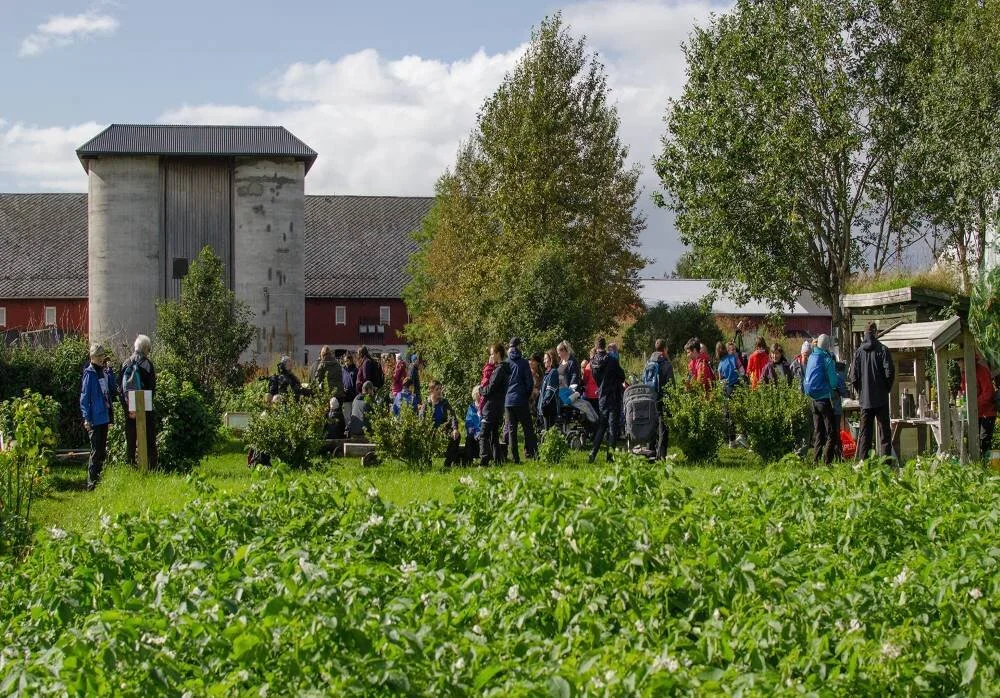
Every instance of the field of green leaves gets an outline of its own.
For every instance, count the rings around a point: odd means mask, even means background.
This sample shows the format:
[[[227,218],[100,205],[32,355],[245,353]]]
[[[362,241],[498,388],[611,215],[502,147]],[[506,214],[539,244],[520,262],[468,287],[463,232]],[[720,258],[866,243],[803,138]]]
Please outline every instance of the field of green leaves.
[[[896,474],[877,464],[806,472],[694,494],[664,468],[633,460],[573,483],[503,471],[463,476],[452,501],[389,505],[369,483],[276,477],[232,498],[204,497],[168,516],[119,515],[86,539],[54,529],[23,563],[0,566],[0,693],[95,695],[625,695],[718,694],[755,695],[995,695],[1000,694],[998,604],[1000,585],[1000,478],[984,470],[924,459]]]

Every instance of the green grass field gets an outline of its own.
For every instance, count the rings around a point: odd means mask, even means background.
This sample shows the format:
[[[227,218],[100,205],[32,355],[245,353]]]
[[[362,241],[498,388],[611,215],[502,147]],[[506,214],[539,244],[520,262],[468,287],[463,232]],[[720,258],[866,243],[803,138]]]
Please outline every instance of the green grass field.
[[[235,495],[258,482],[266,482],[275,474],[271,469],[247,469],[245,455],[238,445],[232,444],[223,452],[208,456],[190,475],[142,474],[132,468],[117,466],[107,468],[100,486],[93,493],[85,490],[86,464],[57,465],[52,468],[50,491],[35,503],[32,517],[40,528],[56,528],[83,533],[96,529],[102,516],[133,512],[153,512],[178,510],[197,497]],[[362,467],[359,459],[336,459],[294,476],[307,479],[321,473],[333,473],[345,480],[365,480],[378,489],[385,500],[398,505],[427,500],[452,501],[454,487],[462,476],[481,477],[485,470],[477,468],[434,469],[426,473],[412,472],[398,465],[386,464],[371,468]],[[679,479],[696,492],[706,491],[721,483],[736,483],[766,478],[788,470],[774,466],[763,469],[699,466],[678,466],[673,469]],[[534,463],[503,467],[535,474],[553,473],[557,478],[572,480],[599,477],[607,468],[602,459],[593,465],[586,464],[584,453],[572,453],[568,462],[557,467]],[[199,482],[210,486],[208,494]]]

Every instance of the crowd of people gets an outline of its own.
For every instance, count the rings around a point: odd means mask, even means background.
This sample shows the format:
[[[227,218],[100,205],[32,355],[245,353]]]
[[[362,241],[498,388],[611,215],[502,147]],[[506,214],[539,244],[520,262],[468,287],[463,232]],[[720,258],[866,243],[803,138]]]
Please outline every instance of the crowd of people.
[[[365,439],[374,402],[388,381],[388,404],[394,415],[408,408],[429,416],[447,435],[446,464],[499,464],[509,459],[520,464],[522,441],[525,458],[537,457],[540,433],[578,415],[573,409],[593,417],[582,420],[591,443],[589,462],[594,462],[603,446],[609,463],[624,428],[623,399],[627,384],[617,345],[599,336],[586,359],[578,360],[571,344],[564,340],[551,350],[524,356],[522,339],[514,336],[505,346],[499,342],[490,346],[463,419],[445,397],[441,382],[431,381],[424,401],[420,380],[426,364],[417,354],[376,357],[364,346],[337,359],[328,347],[323,347],[304,386],[294,371],[289,357],[283,356],[268,381],[267,404],[319,390],[330,396],[326,435],[328,439]],[[737,340],[716,343],[714,358],[696,337],[683,345],[688,362],[684,383],[692,389],[710,391],[718,383],[727,399],[741,383],[752,389],[771,384],[795,385],[811,400],[813,461],[828,463],[843,455],[843,400],[849,396],[848,379],[857,401],[861,419],[856,454],[863,458],[875,447],[876,455],[892,457],[889,398],[896,373],[891,353],[878,339],[877,326],[870,324],[849,368],[833,356],[832,338],[824,333],[815,342],[803,341],[799,354],[789,361],[780,342],[769,345],[761,336],[748,356],[741,351]],[[130,390],[153,391],[155,404],[156,372],[150,359],[151,341],[141,334],[134,341],[134,351],[116,374],[102,345],[93,343],[81,381],[80,410],[91,443],[87,487],[92,490],[99,481],[107,455],[108,430],[114,419],[114,403],[122,403],[129,463],[136,461],[136,414],[127,401]],[[665,389],[676,381],[665,340],[657,339],[639,381],[653,389],[660,418],[652,450],[654,458],[665,458],[669,442],[669,425],[663,401]],[[989,366],[978,356],[975,369],[978,399],[981,452],[989,452],[997,416],[997,394]],[[147,413],[147,461],[156,465],[155,418]],[[729,443],[739,442],[729,425]],[[879,443],[874,444],[876,423]]]

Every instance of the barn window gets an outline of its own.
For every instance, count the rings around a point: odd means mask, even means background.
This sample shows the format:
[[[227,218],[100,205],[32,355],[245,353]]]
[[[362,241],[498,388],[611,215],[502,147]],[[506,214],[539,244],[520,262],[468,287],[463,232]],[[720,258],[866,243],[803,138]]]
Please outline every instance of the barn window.
[[[7,322],[6,315],[6,307],[0,307],[0,326],[6,326]]]
[[[346,325],[346,306],[335,306],[335,325]]]
[[[186,258],[174,258],[172,266],[172,279],[177,280],[183,279],[187,275],[189,267],[189,260]]]
[[[379,324],[384,325],[390,325],[390,306],[380,306]]]
[[[55,306],[45,306],[44,310],[45,322],[45,326],[55,326],[57,321],[57,315]]]

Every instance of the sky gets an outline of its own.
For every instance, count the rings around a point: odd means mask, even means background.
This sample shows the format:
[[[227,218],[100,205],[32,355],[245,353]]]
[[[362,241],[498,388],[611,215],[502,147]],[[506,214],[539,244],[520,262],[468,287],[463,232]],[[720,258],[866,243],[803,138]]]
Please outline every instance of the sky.
[[[706,25],[712,12],[723,12],[729,3],[716,0],[507,0],[503,2],[290,0],[280,3],[251,0],[173,0],[168,3],[143,0],[0,0],[0,72],[4,77],[0,103],[0,192],[86,191],[86,176],[73,151],[111,123],[280,124],[320,153],[304,184],[307,194],[432,195],[434,182],[454,162],[459,142],[473,130],[478,109],[520,57],[532,29],[545,15],[560,9],[574,34],[583,35],[604,64],[632,161],[642,166],[643,208],[649,219],[640,250],[653,261],[644,273],[655,276],[672,270],[681,249],[669,212],[653,206],[650,196],[658,188],[651,161],[659,153],[667,99],[680,93],[684,79],[682,44],[695,25]]]

